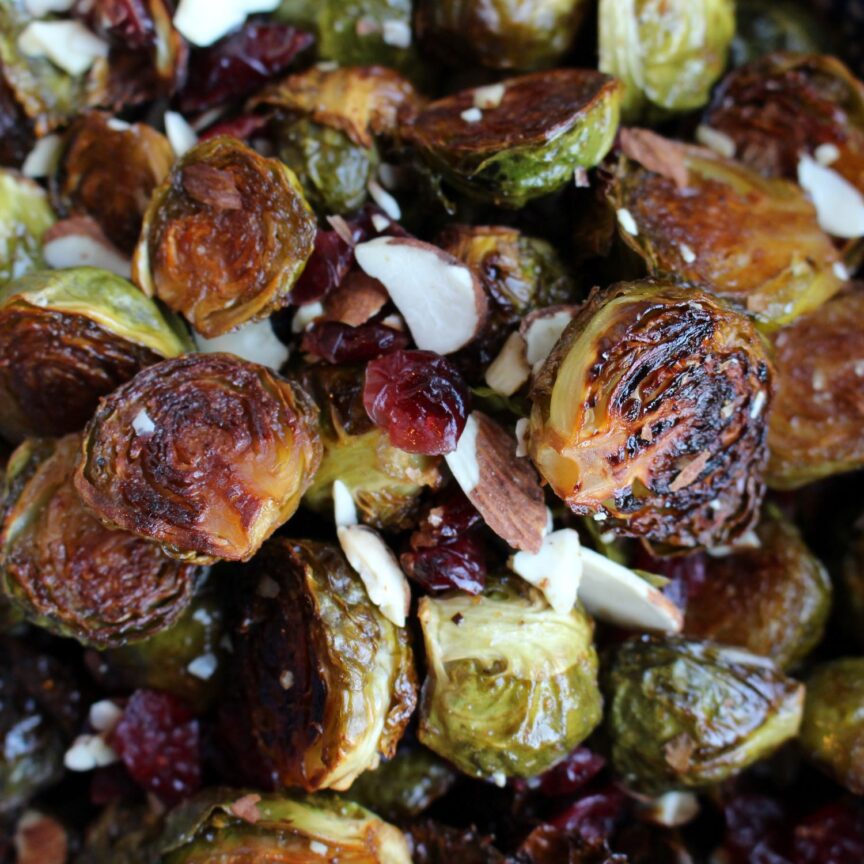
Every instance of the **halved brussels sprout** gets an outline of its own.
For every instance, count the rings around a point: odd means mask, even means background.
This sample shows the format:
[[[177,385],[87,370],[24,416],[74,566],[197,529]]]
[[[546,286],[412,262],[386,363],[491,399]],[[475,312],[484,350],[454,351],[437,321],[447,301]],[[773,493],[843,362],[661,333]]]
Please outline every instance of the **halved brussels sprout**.
[[[599,30],[600,70],[619,78],[625,85],[622,109],[625,118],[632,119],[652,112],[687,111],[698,108],[708,100],[711,88],[724,71],[729,46],[735,31],[735,0],[599,0]]]
[[[796,735],[801,721],[804,697],[804,686],[782,674],[770,661],[739,649],[704,643],[645,636],[630,639],[617,650],[608,673],[608,702],[607,727],[611,740],[613,765],[628,785],[641,792],[656,794],[672,789],[701,788],[728,779],[767,755]]]
[[[157,546],[130,533],[105,528],[81,503],[71,482],[81,444],[80,435],[74,434],[58,440],[30,439],[13,452],[7,472],[0,529],[0,574],[4,591],[31,621],[58,634],[73,637],[85,644],[106,647],[146,638],[174,623],[190,601],[200,575],[197,568],[167,557]]]
[[[75,485],[84,502],[106,523],[161,543],[170,554],[206,563],[216,559],[249,560],[267,538],[294,513],[321,460],[321,446],[315,429],[317,411],[303,391],[264,367],[228,354],[213,353],[184,356],[149,367],[104,399],[86,429]]]
[[[56,436],[81,429],[92,414],[100,397],[110,392],[146,366],[192,349],[192,343],[181,326],[126,280],[94,267],[31,273],[0,288],[0,435],[15,443],[28,436]]]
[[[374,425],[366,412],[363,402],[363,374],[355,368],[320,365],[303,370],[300,381],[318,405],[320,422],[319,432],[323,448],[323,458],[304,498],[306,505],[319,512],[332,512],[332,486],[339,479],[351,494],[364,522],[378,528],[408,527],[425,489],[437,487],[441,483],[440,458],[409,453],[392,445],[385,430]]]
[[[764,490],[762,474],[767,458],[767,411],[771,397],[771,373],[765,347],[748,318],[718,304],[712,297],[700,291],[663,282],[622,283],[592,294],[564,333],[535,380],[531,395],[533,402],[529,432],[529,452],[542,476],[577,515],[593,515],[606,529],[676,547],[721,546],[746,532],[754,524]]]
[[[602,701],[597,684],[597,657],[593,644],[593,622],[579,605],[566,614],[553,611],[538,592],[519,579],[504,577],[491,581],[478,597],[459,592],[421,599],[418,613],[424,636],[429,674],[422,688],[419,741],[466,773],[475,777],[534,776],[550,767],[582,742],[601,720]]]
[[[280,784],[314,791],[327,788],[345,791],[362,772],[376,767],[381,756],[392,756],[416,703],[416,675],[407,631],[392,624],[369,599],[364,584],[337,547],[323,543],[275,539],[266,545],[256,560],[257,589],[248,596],[237,650],[251,726],[260,751]]]
[[[265,158],[235,139],[219,137],[198,144],[184,155],[152,197],[133,262],[133,279],[148,296],[156,296],[172,309],[183,314],[200,334],[211,339],[250,321],[260,319],[286,303],[290,289],[303,270],[315,244],[316,220],[292,171],[278,160]]]
[[[561,69],[513,78],[501,82],[501,101],[482,109],[483,93],[475,89],[466,90],[429,104],[403,132],[417,148],[424,160],[457,188],[473,196],[504,207],[519,208],[532,199],[555,191],[571,181],[577,168],[592,168],[605,157],[612,145],[617,129],[621,85],[613,78],[593,70]]]
[[[644,165],[634,159],[622,159],[610,183],[607,196],[618,214],[620,237],[645,260],[652,274],[667,275],[707,290],[751,314],[766,327],[779,327],[814,309],[842,288],[842,280],[835,271],[841,255],[819,226],[815,209],[798,185],[779,179],[767,179],[740,164],[700,148],[651,136],[652,147],[661,150],[662,161],[646,158]]]
[[[228,788],[204,791],[169,814],[156,860],[161,864],[212,864],[215,860],[248,864],[309,864],[333,862],[348,864],[412,864],[406,838],[399,830],[359,805],[328,795],[306,795],[249,794]]]
[[[553,65],[570,49],[589,6],[584,0],[470,0],[420,0],[416,5],[415,22],[418,37],[435,55],[456,63],[475,63],[492,68],[529,70]]]
[[[705,125],[729,138],[735,146],[736,159],[765,175],[796,180],[801,153],[812,154],[820,147],[833,147],[831,168],[864,192],[864,86],[839,59],[825,55],[772,54],[730,73],[718,89],[704,119]]]
[[[776,374],[776,390],[769,428],[769,484],[775,488],[792,489],[833,474],[854,470],[864,465],[864,405],[861,400],[861,376],[864,371],[864,336],[860,324],[864,311],[864,291],[855,289],[834,298],[814,312],[780,331],[773,337]]]
[[[105,112],[92,111],[79,116],[68,131],[57,184],[57,190],[61,200],[71,211],[88,213],[97,221],[107,237],[123,252],[132,254],[138,240],[145,212],[154,190],[167,176],[174,161],[174,154],[169,139],[145,123],[125,124]]]
[[[832,589],[827,570],[805,545],[798,529],[774,508],[769,508],[757,528],[758,548],[741,548],[721,557],[706,556],[705,579],[687,593],[684,635],[696,639],[709,639],[723,644],[739,646],[760,655],[769,657],[781,668],[793,666],[805,658],[822,639],[831,604]]]
[[[42,235],[55,223],[55,217],[45,193],[39,185],[13,171],[0,170],[0,284],[19,277],[30,271],[44,267],[42,252]]]
[[[864,795],[864,657],[833,660],[818,667],[808,676],[803,719],[800,736],[801,747],[808,758],[856,795]]]

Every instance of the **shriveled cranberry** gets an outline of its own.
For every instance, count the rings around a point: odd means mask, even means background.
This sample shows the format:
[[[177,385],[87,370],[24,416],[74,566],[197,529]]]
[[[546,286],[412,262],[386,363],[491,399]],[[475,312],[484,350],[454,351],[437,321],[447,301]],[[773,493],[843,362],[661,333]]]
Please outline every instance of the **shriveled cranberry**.
[[[405,347],[408,343],[408,337],[404,332],[376,323],[369,323],[354,327],[338,322],[327,321],[315,324],[305,332],[301,341],[301,349],[308,354],[312,354],[332,364],[346,364],[361,363],[378,358],[385,354]]]
[[[688,599],[696,596],[708,579],[709,560],[706,553],[700,552],[684,556],[658,557],[653,556],[643,546],[636,549],[633,567],[662,576],[670,580],[662,591],[681,609],[686,609]]]
[[[185,704],[171,694],[150,690],[136,690],[130,698],[119,722],[113,732],[111,742],[132,778],[144,789],[151,792],[167,805],[174,805],[196,791],[201,786],[199,723]]]
[[[199,136],[202,141],[221,136],[232,137],[242,140],[247,140],[267,126],[269,122],[269,118],[263,115],[245,114],[232,119],[217,123],[207,129]]]
[[[755,794],[737,794],[724,805],[724,815],[726,823],[724,850],[733,864],[749,864],[754,861],[771,862],[771,855],[778,855],[784,843],[784,835],[788,819],[784,806],[779,800],[765,795]]]
[[[392,443],[405,451],[429,455],[442,455],[453,451],[465,426],[469,409],[469,391],[456,368],[445,358],[431,351],[403,350],[390,353],[367,365],[364,389],[364,405],[369,416],[375,424],[386,430]]]
[[[795,827],[792,858],[795,864],[861,864],[864,860],[864,803],[849,800],[834,803],[812,814]]]
[[[572,795],[581,789],[604,769],[606,763],[602,756],[596,754],[587,748],[579,747],[569,754],[564,760],[541,776],[539,789],[545,795],[551,797],[560,797]]]
[[[298,54],[310,46],[314,40],[312,34],[288,25],[272,22],[248,22],[245,26],[209,47],[192,51],[187,80],[179,96],[180,110],[189,112],[202,111],[246,95],[261,87],[267,80],[287,69]]]
[[[354,263],[354,249],[337,231],[319,229],[316,235],[314,249],[303,272],[291,291],[291,301],[296,305],[302,305],[320,300],[341,283]]]
[[[156,42],[156,29],[147,0],[79,0],[73,8],[73,14],[83,19],[88,27],[107,39],[121,44],[125,49],[134,50],[151,47]]]
[[[627,796],[614,786],[609,786],[597,793],[580,798],[561,813],[549,822],[556,828],[577,834],[590,843],[601,843],[610,837],[624,816],[627,803]]]

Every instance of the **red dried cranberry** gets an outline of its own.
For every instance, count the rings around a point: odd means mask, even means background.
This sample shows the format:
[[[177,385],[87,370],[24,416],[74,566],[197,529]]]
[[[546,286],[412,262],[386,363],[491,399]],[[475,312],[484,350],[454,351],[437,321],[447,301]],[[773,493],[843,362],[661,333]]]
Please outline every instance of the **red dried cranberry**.
[[[609,786],[601,791],[581,798],[549,822],[556,828],[577,834],[590,843],[601,843],[610,837],[623,817],[627,801],[625,794],[613,786]]]
[[[354,327],[338,322],[321,322],[312,326],[304,333],[301,343],[301,349],[308,354],[312,354],[332,364],[347,364],[360,363],[378,358],[382,355],[405,347],[408,343],[408,336],[401,331],[376,323],[369,323]]]
[[[830,805],[809,816],[795,828],[793,846],[793,859],[796,864],[861,864],[864,860],[864,805],[857,801],[842,801]]]
[[[466,423],[469,407],[469,391],[453,364],[443,357],[431,351],[404,350],[393,352],[368,364],[364,389],[364,405],[369,416],[375,424],[386,430],[392,444],[408,452],[429,455],[442,455],[453,451]]]
[[[133,693],[112,735],[112,744],[132,778],[144,789],[153,793],[167,805],[174,805],[196,791],[201,786],[200,765],[199,722],[182,702],[171,694],[149,690],[138,690]]]
[[[354,248],[335,231],[319,229],[316,235],[314,249],[300,277],[291,292],[292,304],[302,305],[320,300],[341,283],[354,263]]]
[[[149,47],[156,42],[156,29],[147,0],[78,0],[72,13],[83,19],[88,27],[107,39],[119,43],[128,50],[136,50]]]
[[[192,50],[187,81],[179,97],[179,108],[185,112],[203,111],[233,99],[247,95],[257,89],[269,79],[287,69],[299,53],[309,47],[315,39],[311,34],[288,25],[272,22],[251,22],[208,48]]]
[[[781,802],[772,797],[756,794],[740,794],[731,799],[724,807],[724,814],[726,825],[724,848],[732,864],[750,864],[754,861],[767,862],[771,860],[770,856],[779,854],[776,850],[782,848],[787,815]]]
[[[643,547],[639,547],[635,554],[634,567],[662,576],[670,580],[662,591],[681,609],[686,609],[688,599],[696,596],[708,579],[709,558],[706,554],[700,552],[684,556],[662,557],[654,557]]]
[[[572,795],[583,787],[602,771],[606,764],[604,758],[584,747],[580,747],[568,755],[564,760],[541,776],[539,789],[542,793],[550,797],[559,797]]]
[[[232,119],[217,123],[205,130],[199,137],[203,141],[212,138],[224,136],[236,138],[242,140],[247,140],[267,126],[269,122],[269,118],[263,115],[245,114]]]

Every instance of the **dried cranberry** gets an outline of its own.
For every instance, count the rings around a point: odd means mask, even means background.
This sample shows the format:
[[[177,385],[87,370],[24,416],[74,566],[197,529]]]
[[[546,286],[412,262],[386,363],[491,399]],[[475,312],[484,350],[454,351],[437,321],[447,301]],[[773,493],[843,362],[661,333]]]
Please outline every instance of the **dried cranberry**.
[[[210,47],[192,51],[187,81],[179,96],[179,108],[185,112],[203,111],[233,99],[244,96],[257,89],[269,79],[288,68],[298,54],[310,46],[315,39],[311,34],[288,25],[272,22],[251,22]]]
[[[167,805],[173,805],[195,792],[201,786],[200,765],[199,724],[191,712],[179,699],[168,693],[149,690],[138,690],[133,693],[112,735],[112,744],[132,778],[144,789],[153,793]]]
[[[300,346],[304,352],[314,355],[332,364],[345,364],[360,363],[378,358],[382,355],[405,347],[408,343],[408,338],[405,333],[380,324],[369,323],[356,327],[333,321],[315,324],[304,333]]]
[[[23,111],[18,103],[14,93],[0,74],[0,165],[19,167],[30,151],[35,141],[31,122]]]
[[[199,137],[203,141],[212,138],[226,136],[243,140],[247,140],[267,126],[270,119],[263,115],[245,114],[232,119],[217,123],[205,130]]]
[[[550,797],[560,797],[572,795],[578,791],[602,771],[606,764],[604,758],[584,747],[580,747],[569,754],[564,760],[541,776],[539,789],[542,793]]]
[[[724,807],[726,826],[724,849],[733,864],[749,864],[754,861],[771,861],[770,856],[780,854],[776,851],[782,847],[787,817],[785,809],[780,801],[768,796],[756,794],[740,794],[731,799]]]
[[[864,806],[860,802],[842,801],[830,805],[809,816],[794,829],[793,856],[794,864],[861,864],[864,860]]]
[[[316,236],[314,248],[303,272],[292,290],[291,299],[295,305],[302,305],[320,300],[341,283],[354,263],[354,248],[336,231],[318,229]]]
[[[152,46],[156,40],[156,27],[146,0],[78,0],[72,12],[82,18],[88,27],[108,39],[122,44],[125,49],[136,50]]]
[[[590,843],[600,843],[609,838],[623,818],[627,800],[625,794],[615,787],[609,786],[601,791],[581,798],[549,822],[556,828],[577,834]]]
[[[367,366],[364,390],[364,405],[371,420],[385,430],[394,445],[408,452],[430,455],[442,455],[453,451],[466,423],[469,407],[469,392],[458,371],[447,359],[431,351],[404,350],[393,352],[372,362]]]
[[[668,585],[662,590],[680,609],[686,609],[688,599],[696,596],[708,579],[709,560],[707,554],[699,552],[685,556],[657,557],[652,555],[643,547],[638,547],[633,564],[636,568],[660,575],[670,580]]]

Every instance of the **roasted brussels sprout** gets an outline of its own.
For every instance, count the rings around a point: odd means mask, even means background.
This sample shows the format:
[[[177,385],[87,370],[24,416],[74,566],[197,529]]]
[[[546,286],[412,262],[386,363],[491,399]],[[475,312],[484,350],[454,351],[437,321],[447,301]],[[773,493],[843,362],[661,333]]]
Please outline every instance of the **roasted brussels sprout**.
[[[644,793],[655,794],[671,789],[698,788],[726,780],[779,747],[797,734],[803,709],[804,687],[781,674],[771,662],[738,649],[710,644],[644,636],[630,639],[617,650],[607,677],[608,701],[607,723],[614,767],[629,785]]]
[[[807,679],[806,697],[800,735],[801,746],[807,757],[856,795],[864,795],[864,658],[847,658],[830,661],[816,668]]]
[[[502,81],[496,98],[486,102],[483,89],[466,90],[428,105],[403,132],[433,169],[439,172],[458,189],[480,199],[511,208],[520,208],[529,200],[555,191],[571,181],[576,170],[596,166],[608,153],[617,131],[620,85],[615,79],[592,70],[563,69],[527,75]]]
[[[563,615],[549,608],[541,594],[520,580],[503,577],[490,582],[478,598],[459,592],[421,599],[418,613],[424,635],[428,672],[421,694],[420,741],[469,775],[487,778],[506,776],[530,777],[541,773],[581,743],[601,720],[602,702],[597,683],[597,656],[592,642],[593,622],[579,605]]]
[[[156,296],[172,309],[182,313],[200,334],[210,339],[252,320],[260,319],[286,303],[288,293],[305,266],[313,248],[317,223],[294,174],[280,160],[264,158],[234,138],[218,137],[196,145],[179,160],[151,200],[133,262],[133,279],[148,296]]]
[[[588,6],[584,0],[451,0],[418,0],[415,13],[415,27],[423,45],[437,56],[458,63],[471,62],[492,68],[529,70],[552,65],[564,55],[572,45]]]
[[[769,484],[784,489],[795,488],[824,477],[864,466],[864,438],[861,433],[864,408],[861,398],[861,375],[864,371],[864,335],[859,324],[864,311],[864,291],[857,288],[832,299],[814,312],[777,333],[773,338],[776,373],[776,391],[769,427]]]
[[[392,445],[385,430],[375,426],[369,418],[363,404],[363,374],[355,368],[322,366],[305,369],[300,381],[319,406],[320,434],[324,456],[303,501],[318,512],[332,512],[332,484],[338,479],[348,488],[364,522],[378,528],[407,527],[425,488],[436,488],[440,483],[439,458],[409,453]]]
[[[44,266],[42,255],[42,238],[44,233],[56,220],[44,191],[39,185],[13,171],[0,170],[0,284],[23,275],[28,272]]]
[[[723,644],[739,646],[759,655],[770,657],[780,668],[792,666],[804,659],[822,638],[831,604],[831,582],[823,565],[808,549],[795,526],[786,520],[775,509],[770,508],[755,531],[760,545],[755,548],[743,548],[721,557],[706,556],[704,580],[687,592],[684,636],[696,639],[709,639]]]
[[[161,543],[171,555],[207,562],[216,559],[249,560],[268,536],[294,513],[319,464],[322,450],[315,427],[316,411],[305,392],[263,367],[228,354],[187,355],[149,367],[103,400],[85,432],[82,455],[74,483],[84,502],[105,522]]]
[[[166,177],[174,160],[174,154],[168,139],[150,126],[142,123],[128,125],[103,112],[89,112],[76,119],[68,133],[57,184],[59,197],[70,211],[88,213],[97,221],[107,237],[123,252],[132,254],[138,240],[145,211],[154,190]]]
[[[56,436],[81,429],[93,412],[100,397],[115,389],[145,366],[191,349],[191,342],[180,326],[124,279],[94,268],[79,268],[60,271],[41,271],[23,276],[0,289],[0,435],[15,443],[28,436]]]
[[[151,864],[152,846],[161,834],[162,822],[160,814],[148,805],[125,805],[115,801],[108,805],[87,829],[81,851],[73,860],[75,864]]]
[[[566,330],[533,383],[528,451],[543,477],[577,515],[590,515],[618,533],[679,547],[722,545],[746,532],[754,522],[764,490],[762,473],[767,457],[767,413],[771,391],[771,374],[765,350],[750,321],[698,290],[655,281],[618,284],[604,292],[595,291]]]
[[[160,845],[159,864],[206,864],[215,860],[247,862],[251,864],[313,864],[339,861],[354,864],[412,864],[406,839],[400,831],[361,806],[334,796],[266,795],[248,794],[228,789],[207,790],[170,813]]]
[[[617,212],[621,238],[645,260],[651,273],[669,275],[709,291],[755,317],[769,329],[788,323],[798,316],[816,308],[841,288],[842,280],[838,274],[839,252],[819,226],[815,209],[797,185],[780,179],[766,179],[740,164],[703,149],[674,142],[640,130],[628,130],[632,159],[623,158],[608,189],[608,198]]]
[[[600,70],[619,78],[625,85],[622,108],[625,118],[633,119],[646,114],[695,110],[708,100],[711,88],[724,71],[729,46],[735,31],[735,0],[599,0],[599,30]]]
[[[73,434],[58,440],[32,439],[21,445],[11,458],[7,472],[0,529],[0,574],[4,591],[30,620],[56,633],[73,637],[85,644],[104,647],[147,638],[176,621],[190,601],[200,574],[197,568],[167,557],[157,546],[130,533],[105,528],[81,503],[71,482],[81,444],[80,434]]]
[[[312,791],[329,788],[345,791],[362,772],[376,767],[380,756],[392,756],[416,703],[416,676],[407,632],[388,621],[368,597],[363,582],[335,545],[279,539],[268,542],[256,560],[257,589],[247,602],[237,649],[253,735],[279,783]]]

